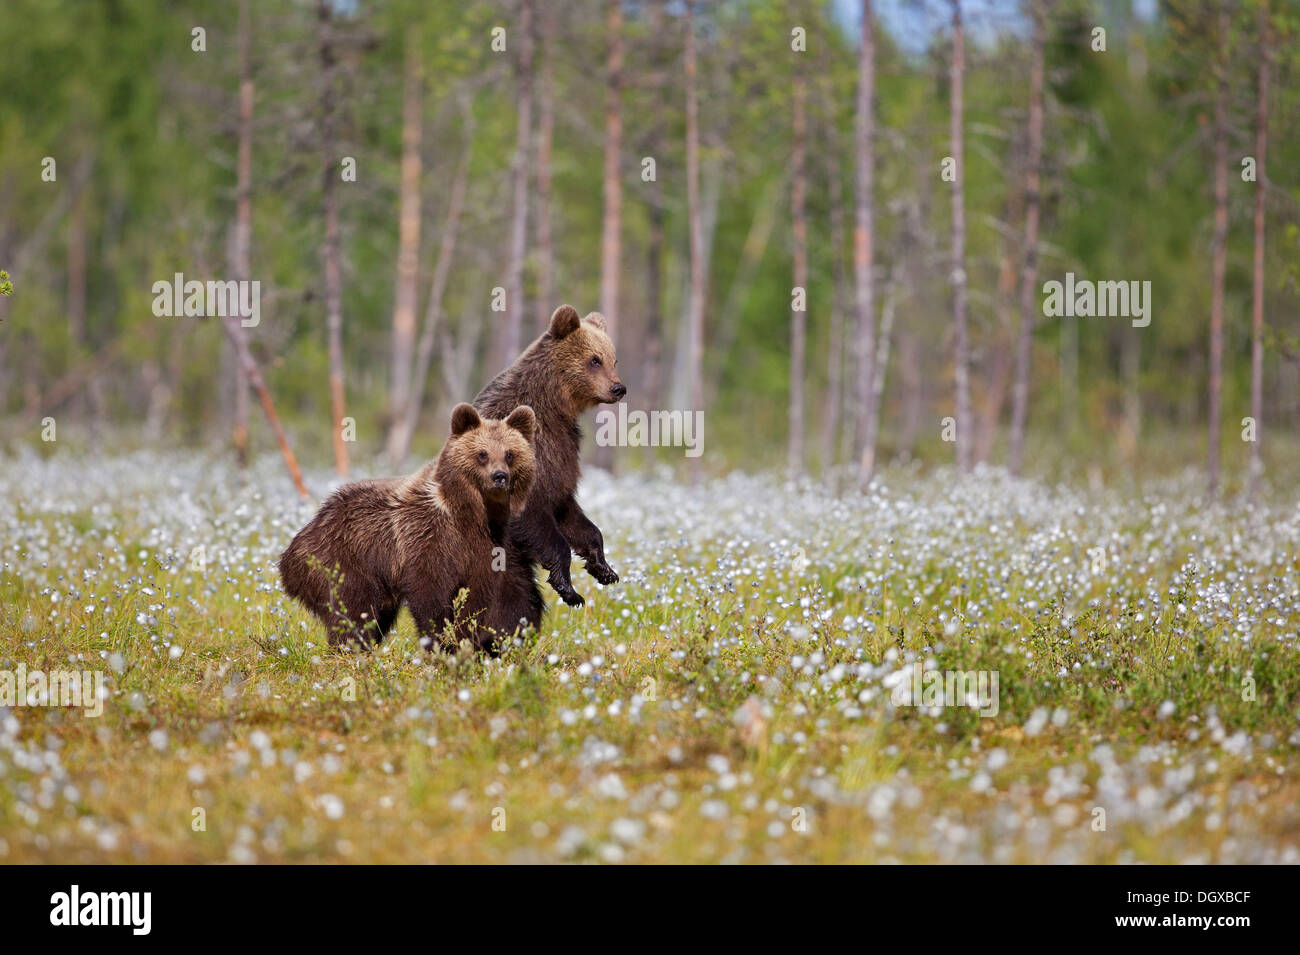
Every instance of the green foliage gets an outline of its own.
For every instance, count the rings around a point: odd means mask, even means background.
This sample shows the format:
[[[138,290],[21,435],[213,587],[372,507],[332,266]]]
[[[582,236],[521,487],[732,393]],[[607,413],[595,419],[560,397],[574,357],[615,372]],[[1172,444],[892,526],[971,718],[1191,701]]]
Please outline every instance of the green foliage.
[[[0,116],[0,250],[24,292],[6,304],[7,364],[34,356],[36,385],[57,380],[113,344],[120,356],[100,372],[114,384],[102,413],[129,425],[149,412],[152,380],[167,386],[166,433],[184,440],[208,439],[226,426],[232,364],[216,321],[152,316],[149,285],[178,271],[197,278],[224,277],[234,208],[238,66],[235,4],[209,0],[184,8],[152,1],[13,0],[6,19],[24,24],[24,38],[0,63],[6,108]],[[357,159],[357,182],[340,184],[348,405],[365,455],[382,445],[396,254],[403,64],[408,37],[421,53],[425,93],[419,314],[423,315],[451,177],[474,127],[469,196],[443,309],[443,328],[458,357],[451,376],[436,359],[417,454],[436,450],[441,407],[470,396],[496,371],[489,356],[501,321],[488,302],[504,278],[516,120],[514,3],[376,0],[330,22],[341,60],[333,98],[340,111],[337,156],[321,155],[320,27],[312,4],[253,2],[253,263],[265,299],[251,343],[296,444],[310,461],[330,449],[321,258],[323,177],[346,155]],[[1144,421],[1141,435],[1198,429],[1204,417],[1209,285],[1210,202],[1207,121],[1213,47],[1201,26],[1211,5],[1169,0],[1150,23],[1108,3],[1109,49],[1094,53],[1088,40],[1099,6],[1087,0],[1062,0],[1049,19],[1040,283],[1071,271],[1081,277],[1151,281],[1153,322],[1142,330],[1111,319],[1038,321],[1030,425],[1059,450],[1088,453],[1113,429],[1117,406],[1137,389]],[[699,16],[703,204],[709,263],[706,342],[712,466],[765,464],[783,443],[789,382],[791,77],[797,68],[809,75],[809,431],[821,430],[825,410],[834,260],[851,273],[857,32],[846,4],[732,0],[702,6]],[[949,39],[941,15],[923,52],[897,46],[888,16],[877,30],[876,254],[879,310],[887,282],[896,282],[897,312],[881,422],[881,454],[949,460],[936,426],[951,404],[948,188],[937,173],[947,152]],[[645,3],[626,9],[620,360],[634,400],[681,407],[685,392],[672,370],[680,357],[687,268],[681,9],[669,3],[657,28]],[[1022,5],[1007,0],[967,37],[966,192],[976,411],[995,402],[998,361],[1016,338],[1029,54]],[[605,21],[594,0],[555,6],[553,197],[557,300],[597,308],[602,210]],[[1300,402],[1288,365],[1294,361],[1300,185],[1284,158],[1297,150],[1297,15],[1292,4],[1272,3],[1274,65],[1267,284],[1266,418],[1281,425]],[[1238,420],[1248,394],[1252,185],[1231,175],[1224,420]],[[1230,55],[1234,163],[1252,150],[1259,0],[1235,7]],[[66,320],[72,191],[83,203],[87,268],[84,330]],[[650,283],[660,291],[666,392],[645,395]],[[652,192],[639,176],[642,157],[655,157],[666,241],[662,275],[648,274]],[[832,246],[827,161],[834,141],[842,185],[845,246]],[[533,302],[540,259],[530,234],[525,331],[535,333],[548,303]],[[0,401],[10,408],[31,400],[23,375],[0,375]],[[752,271],[742,266],[743,250],[767,214],[773,224]],[[807,28],[808,52],[790,50],[792,22]],[[510,53],[491,51],[490,30],[510,30]],[[194,26],[207,29],[207,53],[189,47]],[[41,181],[43,158],[58,160],[57,182]],[[1136,348],[1137,376],[1130,378],[1120,357]]]

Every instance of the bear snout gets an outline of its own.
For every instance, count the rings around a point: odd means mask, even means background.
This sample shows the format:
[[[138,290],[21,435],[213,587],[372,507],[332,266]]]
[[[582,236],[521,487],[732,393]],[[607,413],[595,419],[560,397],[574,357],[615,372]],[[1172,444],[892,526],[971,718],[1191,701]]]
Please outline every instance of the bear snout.
[[[497,470],[491,476],[491,480],[495,487],[499,488],[503,488],[507,486],[509,478],[508,472],[501,470]]]
[[[627,393],[627,388],[622,382],[616,382],[611,387],[610,392],[613,399],[615,401],[621,400]]]

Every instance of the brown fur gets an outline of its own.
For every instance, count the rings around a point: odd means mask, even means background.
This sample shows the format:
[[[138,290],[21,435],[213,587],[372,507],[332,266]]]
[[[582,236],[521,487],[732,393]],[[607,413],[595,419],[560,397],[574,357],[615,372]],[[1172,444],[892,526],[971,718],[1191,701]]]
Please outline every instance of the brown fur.
[[[467,602],[456,624],[455,639],[470,638],[482,647],[490,647],[493,636],[482,627],[504,579],[499,552],[494,570],[494,548],[504,547],[508,518],[522,509],[535,475],[533,441],[537,422],[531,408],[517,406],[504,420],[482,419],[471,405],[461,404],[453,411],[451,436],[437,458],[409,477],[358,481],[339,488],[326,500],[312,521],[297,534],[278,562],[283,588],[325,622],[330,642],[383,640],[405,601],[413,615],[424,646],[429,647],[453,617],[453,602],[462,588],[468,589]]]
[[[509,566],[500,601],[489,618],[494,625],[509,629],[522,620],[539,627],[544,603],[531,574],[532,563],[541,563],[548,571],[550,584],[569,605],[580,606],[584,601],[571,584],[569,566],[572,551],[583,557],[587,571],[604,586],[619,579],[605,561],[602,532],[586,517],[574,497],[580,474],[580,415],[597,404],[618,402],[627,392],[618,376],[614,345],[606,333],[605,318],[596,312],[581,320],[575,309],[565,304],[554,311],[547,331],[479,393],[474,404],[488,416],[525,402],[535,409],[538,425],[534,444],[538,473],[522,513],[511,518],[508,551]]]

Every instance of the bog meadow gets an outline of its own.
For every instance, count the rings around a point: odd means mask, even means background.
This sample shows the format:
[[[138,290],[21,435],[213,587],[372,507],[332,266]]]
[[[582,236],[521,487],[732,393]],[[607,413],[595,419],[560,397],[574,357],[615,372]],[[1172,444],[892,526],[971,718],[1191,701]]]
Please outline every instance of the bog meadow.
[[[1300,219],[1300,15],[1282,0],[232,0],[9,0],[0,91],[0,863],[1300,863]],[[379,644],[338,641],[282,588],[276,561],[330,493],[350,481],[414,473],[448,442],[450,417],[541,335],[560,304],[603,314],[627,396],[583,411],[579,500],[618,579],[602,585],[572,556],[573,607],[536,568],[546,614],[486,651],[453,638],[429,646],[408,610]]]

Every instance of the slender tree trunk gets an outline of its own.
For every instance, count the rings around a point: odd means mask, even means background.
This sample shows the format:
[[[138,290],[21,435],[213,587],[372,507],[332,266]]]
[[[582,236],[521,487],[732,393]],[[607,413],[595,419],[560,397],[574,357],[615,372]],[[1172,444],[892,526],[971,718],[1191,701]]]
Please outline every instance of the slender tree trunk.
[[[67,244],[67,281],[66,292],[69,341],[74,351],[78,350],[85,344],[86,322],[86,213],[84,197],[78,196],[71,206]]]
[[[185,377],[186,355],[184,337],[173,329],[169,337],[168,350],[166,387],[169,396],[173,398],[181,394]],[[179,427],[181,419],[181,409],[177,400],[170,400],[165,403],[163,429]]]
[[[1031,59],[1028,125],[1028,150],[1025,193],[1025,226],[1020,294],[1020,323],[1013,390],[1013,403],[1008,466],[1012,474],[1020,474],[1023,466],[1025,433],[1027,425],[1033,335],[1037,289],[1038,239],[1040,207],[1046,17],[1043,0],[1034,0],[1032,9],[1034,22]]]
[[[606,29],[608,48],[607,60],[605,116],[600,296],[600,308],[606,319],[611,337],[617,341],[622,217],[622,185],[620,172],[622,145],[621,89],[623,60],[623,26],[621,0],[608,0]]]
[[[90,411],[89,449],[92,454],[98,454],[100,450],[104,426],[107,421],[108,413],[103,378],[97,375],[93,375],[86,381],[86,389],[89,397]]]
[[[75,356],[81,354],[84,347],[93,347],[86,328],[87,286],[87,242],[86,195],[80,191],[71,204],[67,254],[67,298],[69,329],[72,352]],[[85,391],[76,396],[73,413],[85,413],[88,407],[89,432],[91,451],[98,451],[106,414],[102,376],[93,368],[85,380]]]
[[[282,426],[268,388],[248,344],[247,331],[238,315],[228,315],[221,318],[223,330],[232,347],[245,377],[262,406],[274,438],[280,450],[293,484],[301,497],[306,498],[310,495],[303,481],[300,467]],[[199,267],[204,272],[208,272],[207,264],[203,259],[201,250],[196,250]],[[101,361],[118,346],[114,345],[100,355]]]
[[[804,444],[804,375],[807,329],[808,265],[806,204],[807,184],[805,166],[806,138],[806,77],[800,64],[796,63],[793,84],[793,141],[791,202],[792,212],[793,278],[794,286],[801,291],[801,299],[791,313],[791,352],[788,437],[788,468],[791,476],[797,476],[803,472]]]
[[[880,332],[877,338],[877,348],[873,378],[873,391],[872,414],[877,417],[877,426],[881,407],[889,360],[897,301],[897,286],[892,277],[886,284],[884,291]]]
[[[480,343],[485,336],[486,325],[478,317],[478,312],[472,300],[467,300],[459,318],[454,338],[450,328],[445,326],[440,335],[440,365],[445,388],[444,397],[450,402],[460,402],[465,395],[473,394],[469,385]],[[490,352],[491,341],[486,345]]]
[[[1217,494],[1220,483],[1221,406],[1223,347],[1224,292],[1228,222],[1227,199],[1227,98],[1228,94],[1227,57],[1229,18],[1226,6],[1221,6],[1218,19],[1219,47],[1214,105],[1214,225],[1212,245],[1212,274],[1209,363],[1208,459],[1207,463],[1208,489],[1211,494]]]
[[[349,455],[343,432],[343,420],[345,416],[345,385],[342,332],[343,326],[342,303],[341,245],[338,185],[340,173],[336,151],[335,60],[329,2],[320,0],[319,8],[320,32],[319,53],[323,76],[321,110],[323,193],[322,199],[325,221],[323,248],[324,281],[327,326],[332,437],[336,471],[340,478],[347,478],[349,471]]]
[[[1012,374],[1014,359],[1011,339],[1012,331],[1007,323],[996,334],[1000,340],[1003,328],[1007,331],[1007,341],[995,340],[987,372],[987,386],[983,406],[983,413],[976,416],[977,432],[973,447],[973,459],[977,465],[991,460]]]
[[[663,371],[663,313],[662,294],[665,235],[663,190],[656,169],[655,179],[646,184],[649,204],[649,232],[646,250],[646,266],[647,310],[644,348],[645,355],[642,402],[647,409],[661,408]],[[661,150],[665,131],[662,83],[657,83],[654,90],[654,106],[649,148],[651,155],[662,158]],[[665,0],[655,0],[651,9],[651,34],[658,76],[661,66]],[[647,467],[653,462],[656,450],[647,443],[644,453]]]
[[[623,22],[621,0],[607,0],[607,58],[606,73],[601,261],[599,301],[601,312],[605,315],[610,336],[617,342],[620,319],[620,289],[622,210],[622,192],[621,169],[623,131],[621,107],[623,56]],[[615,460],[612,446],[598,445],[593,456],[594,464],[607,469],[612,468]]]
[[[53,407],[53,402],[47,400],[41,386],[40,369],[38,363],[24,360],[21,364],[22,372],[22,390],[24,403],[23,416],[31,421],[39,418],[42,407]],[[28,355],[36,353],[38,348],[34,335],[29,332],[23,336],[19,354]],[[82,383],[78,381],[76,386],[80,388]]]
[[[1258,70],[1258,85],[1256,115],[1256,166],[1252,298],[1251,399],[1251,413],[1255,429],[1254,439],[1249,448],[1249,485],[1252,498],[1256,495],[1263,468],[1260,448],[1262,420],[1264,304],[1266,217],[1266,156],[1268,141],[1268,102],[1272,48],[1269,4],[1266,0],[1261,4],[1259,29],[1261,46]]]
[[[925,398],[921,358],[921,342],[916,332],[906,328],[900,335],[900,366],[903,395],[903,412],[898,441],[898,453],[905,458],[910,457],[915,447],[916,438],[920,428]]]
[[[854,268],[856,295],[855,377],[855,435],[854,450],[859,462],[858,480],[863,487],[870,481],[875,465],[875,417],[871,405],[874,399],[875,342],[874,291],[874,135],[875,51],[872,0],[861,0],[861,41],[856,111],[856,199],[854,245]]]
[[[518,71],[518,109],[516,147],[512,168],[513,188],[513,206],[508,266],[507,303],[505,324],[498,351],[498,368],[505,368],[520,351],[522,342],[522,323],[525,304],[524,277],[527,231],[529,144],[531,134],[533,53],[532,48],[533,0],[521,0],[518,30],[514,31],[519,50]]]
[[[143,432],[147,440],[152,443],[160,442],[162,438],[162,427],[171,395],[167,386],[160,363],[152,358],[142,364],[139,370],[139,381],[147,398],[147,402],[143,422]]]
[[[546,3],[540,12],[541,52],[536,166],[537,178],[536,230],[537,252],[537,328],[545,328],[551,312],[559,304],[554,300],[555,261],[552,231],[552,149],[554,129],[554,7]]]
[[[412,438],[418,422],[442,318],[442,305],[449,276],[468,184],[468,177],[472,153],[473,131],[468,118],[466,145],[451,187],[449,202],[430,289],[426,311],[416,351],[412,382],[406,405],[401,411],[394,448],[396,461],[401,461],[408,455]]]
[[[722,190],[724,146],[716,131],[712,131],[705,137],[704,148],[713,152],[700,166],[700,194],[702,251],[699,271],[704,280],[702,306],[707,307],[714,246],[717,232],[718,212]],[[701,381],[700,386],[700,408],[715,407],[722,361],[718,362],[719,374],[709,378],[707,357],[702,346],[700,352]],[[783,180],[779,187],[773,187],[770,212],[774,220],[785,185]],[[728,293],[728,301],[742,301],[747,295],[747,289],[737,287],[738,283],[733,281]],[[722,336],[716,333],[708,337],[714,343],[709,353],[721,357],[725,352],[717,346]],[[704,333],[702,316],[701,321],[701,338]],[[770,235],[770,224],[764,231]]]
[[[1059,337],[1059,369],[1060,433],[1063,438],[1069,438],[1074,435],[1078,423],[1077,418],[1079,399],[1078,367],[1079,363],[1079,320],[1068,318],[1061,319]]]
[[[952,195],[952,257],[953,311],[955,339],[956,447],[958,468],[965,473],[971,468],[973,422],[970,411],[969,363],[969,334],[967,322],[967,280],[965,268],[964,151],[963,91],[964,87],[964,32],[960,0],[952,0],[953,54],[951,73],[951,146],[956,167]]]
[[[998,324],[989,334],[990,342],[984,370],[980,377],[985,383],[981,401],[978,395],[973,396],[975,420],[975,434],[973,444],[973,460],[976,465],[989,461],[996,441],[1003,408],[1011,386],[1015,352],[1015,323],[1010,314],[1014,307],[1021,255],[1017,240],[1008,235],[1003,237],[1004,245],[1000,259],[993,306]],[[1008,197],[1004,221],[1009,224],[1019,219],[1022,196],[1013,191]]]
[[[247,345],[245,331],[237,316],[223,317],[223,327],[238,357],[244,376],[258,396],[277,444],[284,459],[291,478],[300,496],[309,498],[309,493],[304,484],[296,456],[289,445],[268,389]]]
[[[87,227],[85,195],[80,193],[71,205],[68,225],[66,293],[68,327],[69,353],[74,360],[81,355],[86,344],[86,293],[87,271],[86,235]],[[84,408],[84,395],[74,407],[74,413],[79,412]]]
[[[647,276],[647,313],[645,343],[645,369],[642,402],[649,410],[661,407],[663,372],[663,316],[662,291],[665,236],[662,187],[656,182],[650,184],[649,231],[646,262]],[[648,462],[654,458],[654,449],[647,443],[645,455]]]
[[[1136,451],[1141,433],[1140,355],[1140,330],[1129,325],[1123,329],[1121,345],[1121,372],[1124,384],[1124,399],[1123,416],[1125,437],[1122,446],[1126,445]]]
[[[239,99],[236,212],[231,248],[230,268],[235,281],[251,281],[251,206],[252,126],[254,103],[254,87],[251,62],[251,19],[248,0],[239,0],[238,37],[240,81]],[[249,380],[236,354],[234,377],[232,442],[240,470],[246,469],[249,457],[250,421]]]
[[[740,257],[721,308],[717,312],[710,356],[720,373],[710,376],[704,390],[706,404],[713,407],[721,384],[721,370],[727,361],[739,333],[745,305],[762,263],[780,212],[788,178],[788,171],[779,179],[771,179],[756,204],[751,222],[741,249]],[[708,259],[706,254],[705,269],[707,274]]]
[[[689,237],[690,274],[686,378],[692,410],[702,410],[703,399],[702,361],[703,349],[703,328],[706,285],[704,270],[704,240],[701,216],[699,136],[695,19],[695,0],[687,0],[686,7],[684,72],[686,105],[686,161]]]
[[[404,419],[409,403],[413,354],[415,346],[418,291],[418,264],[420,247],[421,201],[420,193],[423,92],[423,78],[418,40],[415,33],[407,34],[400,175],[399,230],[392,331],[392,349],[390,369],[389,426],[386,451],[390,464],[396,467],[405,455]]]
[[[827,383],[824,404],[826,410],[821,441],[823,474],[828,481],[833,474],[836,461],[836,449],[841,432],[844,384],[844,333],[845,297],[843,190],[839,150],[839,141],[833,99],[827,94],[823,100],[826,110],[826,172],[828,181],[831,258],[832,291],[827,356]]]

